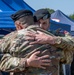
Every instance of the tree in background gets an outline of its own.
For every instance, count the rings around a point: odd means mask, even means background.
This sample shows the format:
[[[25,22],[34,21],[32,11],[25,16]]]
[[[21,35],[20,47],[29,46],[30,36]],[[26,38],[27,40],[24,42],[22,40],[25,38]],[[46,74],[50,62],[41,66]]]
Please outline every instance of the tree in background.
[[[50,13],[51,14],[55,12],[55,10],[48,8],[46,8]]]
[[[69,16],[73,21],[74,19],[74,13],[70,15]]]

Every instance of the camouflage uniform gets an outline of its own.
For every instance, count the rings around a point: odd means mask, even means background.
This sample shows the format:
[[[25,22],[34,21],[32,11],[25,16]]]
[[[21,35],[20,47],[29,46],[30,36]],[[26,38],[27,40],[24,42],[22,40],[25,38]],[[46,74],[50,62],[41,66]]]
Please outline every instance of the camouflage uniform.
[[[0,68],[1,70],[11,72],[11,75],[59,75],[60,69],[60,62],[64,62],[66,63],[69,57],[70,59],[72,55],[72,50],[74,49],[73,42],[74,42],[72,37],[67,35],[64,36],[66,37],[60,37],[62,38],[58,37],[57,41],[56,39],[56,44],[52,46],[48,44],[44,45],[37,45],[39,44],[34,45],[30,45],[29,42],[31,41],[27,41],[24,39],[28,37],[26,35],[27,31],[33,31],[35,34],[37,30],[39,30],[46,33],[47,34],[54,36],[54,35],[46,31],[39,28],[40,27],[35,26],[31,25],[33,26],[29,26],[28,28],[21,30],[17,32],[18,31],[13,32],[6,36],[4,38],[0,43],[0,51],[4,53],[5,53],[1,60],[0,64]],[[50,55],[50,59],[52,60],[50,67],[46,67],[46,69],[43,69],[31,67],[24,67],[26,66],[20,63],[21,58],[25,58],[25,61],[28,57],[29,59],[29,56],[35,52],[38,51],[40,51],[41,52],[39,56],[46,54],[49,54]],[[67,59],[67,55],[68,53],[68,57]]]

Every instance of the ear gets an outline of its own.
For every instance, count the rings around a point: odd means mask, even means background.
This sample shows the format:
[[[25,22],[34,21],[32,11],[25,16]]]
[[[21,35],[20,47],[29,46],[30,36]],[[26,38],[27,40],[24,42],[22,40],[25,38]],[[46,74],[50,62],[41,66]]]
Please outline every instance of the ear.
[[[22,29],[22,25],[21,25],[20,21],[16,21],[15,24],[17,30],[21,30]]]

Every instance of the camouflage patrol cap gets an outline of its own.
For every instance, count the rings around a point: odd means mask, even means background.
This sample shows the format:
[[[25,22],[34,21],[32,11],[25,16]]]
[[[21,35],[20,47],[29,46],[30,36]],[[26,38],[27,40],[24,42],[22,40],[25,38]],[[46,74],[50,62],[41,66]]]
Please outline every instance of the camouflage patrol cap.
[[[33,16],[34,16],[35,21],[39,21],[41,19],[46,19],[50,17],[51,15],[47,9],[40,9],[36,11]]]
[[[20,10],[15,13],[11,15],[11,19],[12,18],[14,22],[22,17],[28,16],[31,15],[33,16],[33,13],[29,10]]]

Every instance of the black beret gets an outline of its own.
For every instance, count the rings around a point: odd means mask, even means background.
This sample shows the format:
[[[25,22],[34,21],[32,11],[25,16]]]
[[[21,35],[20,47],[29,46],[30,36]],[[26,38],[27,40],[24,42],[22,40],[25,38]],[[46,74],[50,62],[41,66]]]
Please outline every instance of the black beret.
[[[49,18],[51,15],[47,9],[40,9],[36,11],[33,16],[34,16],[35,21],[38,21],[41,19],[45,16],[47,17],[45,19]],[[47,16],[46,16],[47,15]]]
[[[11,19],[12,18],[14,22],[22,17],[32,15],[33,17],[33,13],[29,10],[20,10],[15,13],[11,15]]]

